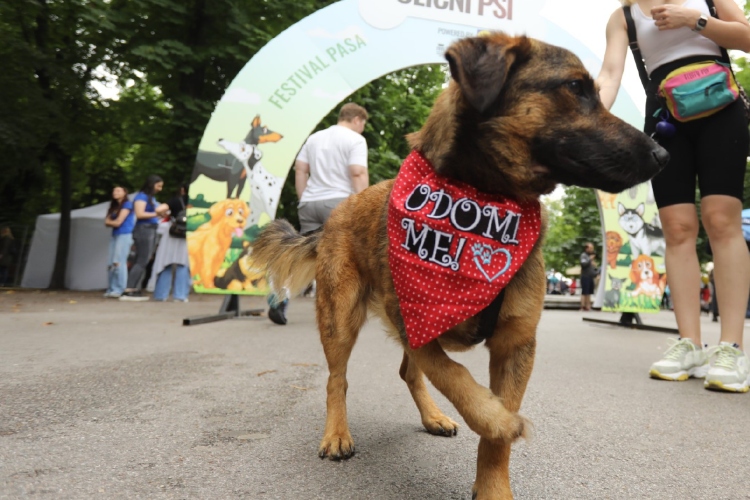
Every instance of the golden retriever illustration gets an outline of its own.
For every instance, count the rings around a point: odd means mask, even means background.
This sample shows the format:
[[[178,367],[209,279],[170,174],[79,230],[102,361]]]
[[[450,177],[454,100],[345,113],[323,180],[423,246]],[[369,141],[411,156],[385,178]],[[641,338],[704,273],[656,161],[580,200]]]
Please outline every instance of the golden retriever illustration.
[[[238,199],[226,199],[212,205],[209,211],[211,219],[199,227],[188,236],[188,249],[191,273],[197,277],[194,282],[195,285],[201,285],[206,288],[216,288],[214,281],[232,241],[233,236],[241,237],[250,211],[246,202]]]

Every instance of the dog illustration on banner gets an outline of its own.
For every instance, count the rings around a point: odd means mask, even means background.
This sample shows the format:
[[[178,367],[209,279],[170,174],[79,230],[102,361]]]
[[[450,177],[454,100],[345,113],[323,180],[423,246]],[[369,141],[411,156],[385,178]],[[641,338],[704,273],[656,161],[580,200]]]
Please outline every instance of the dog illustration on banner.
[[[261,161],[262,153],[258,155],[260,150],[255,146],[244,143],[236,143],[222,139],[216,142],[242,163],[250,180],[251,191],[250,204],[252,214],[256,214],[251,219],[251,224],[256,222],[261,213],[265,213],[271,215],[275,213],[280,197],[281,190],[284,182],[284,178],[277,177],[269,173],[263,166]],[[250,157],[257,158],[251,167],[248,161]]]
[[[215,286],[218,288],[234,291],[250,291],[266,287],[265,272],[254,267],[252,259],[252,249],[247,241],[243,243],[243,249],[237,259],[226,269],[219,270],[214,280]]]
[[[226,199],[213,204],[208,211],[210,220],[201,225],[188,236],[188,251],[191,273],[194,278],[194,285],[199,285],[207,289],[216,288],[215,279],[220,268],[231,245],[233,237],[241,237],[243,233],[250,210],[246,202],[238,199]]]
[[[666,286],[666,274],[661,275],[656,272],[656,265],[654,259],[648,255],[641,254],[631,263],[630,280],[635,285],[635,289],[631,294],[632,297],[645,296],[655,300],[660,300]]]
[[[665,244],[664,235],[657,215],[654,220],[658,225],[650,224],[646,223],[643,218],[646,206],[642,202],[633,209],[626,208],[622,203],[618,203],[619,223],[620,227],[629,235],[629,241],[632,255],[636,258],[642,254],[649,256],[657,255],[663,257],[665,253]]]
[[[259,144],[278,142],[283,136],[262,124],[260,115],[256,115],[251,123],[251,128],[243,141],[239,142],[234,142],[221,138],[216,143],[228,153],[218,153],[199,151],[190,182],[193,183],[201,174],[217,182],[227,182],[227,198],[232,198],[236,191],[235,198],[240,198],[247,179],[251,178],[251,184],[259,188],[251,194],[258,197],[262,200],[271,200],[263,205],[274,210],[278,201],[274,205],[273,198],[279,194],[272,194],[274,189],[280,190],[278,181],[272,186],[261,186],[262,182],[268,183],[269,179],[279,179],[270,175],[260,164],[262,153]],[[273,214],[261,206],[257,214],[258,217],[262,211]]]

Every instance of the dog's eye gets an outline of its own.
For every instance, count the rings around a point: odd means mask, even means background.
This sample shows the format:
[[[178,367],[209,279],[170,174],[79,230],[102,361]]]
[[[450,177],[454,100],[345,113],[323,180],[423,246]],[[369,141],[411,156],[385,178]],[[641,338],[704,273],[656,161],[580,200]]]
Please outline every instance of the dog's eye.
[[[585,88],[582,80],[574,80],[566,83],[567,88],[576,95],[583,96],[585,92]]]
[[[230,209],[227,209],[225,214],[227,215],[225,216],[231,216],[233,213],[233,209],[229,208]]]

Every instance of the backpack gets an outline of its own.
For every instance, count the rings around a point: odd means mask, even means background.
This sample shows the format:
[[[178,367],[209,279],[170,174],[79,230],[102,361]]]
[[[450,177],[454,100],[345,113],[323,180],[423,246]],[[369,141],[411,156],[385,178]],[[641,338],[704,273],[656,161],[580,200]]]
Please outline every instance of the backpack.
[[[170,236],[178,238],[186,238],[187,228],[187,215],[185,205],[181,198],[180,201],[183,207],[183,208],[177,215],[170,218],[170,223],[169,232]]]

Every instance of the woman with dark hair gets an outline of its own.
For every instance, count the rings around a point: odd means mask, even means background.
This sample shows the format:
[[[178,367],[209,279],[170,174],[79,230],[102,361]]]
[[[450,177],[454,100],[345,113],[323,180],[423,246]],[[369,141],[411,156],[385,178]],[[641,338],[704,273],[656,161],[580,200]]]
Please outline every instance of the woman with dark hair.
[[[133,240],[133,231],[135,224],[135,215],[133,209],[133,203],[127,198],[128,190],[120,185],[113,188],[111,202],[105,218],[105,226],[112,228],[112,236],[110,240],[108,266],[109,285],[103,297],[118,298],[123,294],[127,285],[128,272],[127,267],[127,260]]]
[[[154,196],[163,189],[163,180],[157,175],[150,175],[139,192],[135,196],[133,201],[136,222],[133,232],[133,239],[135,246],[135,261],[128,274],[127,288],[119,300],[142,301],[149,298],[142,295],[141,288],[147,265],[153,253],[156,240],[156,231],[160,217],[166,216],[170,212],[166,203],[158,203]]]

